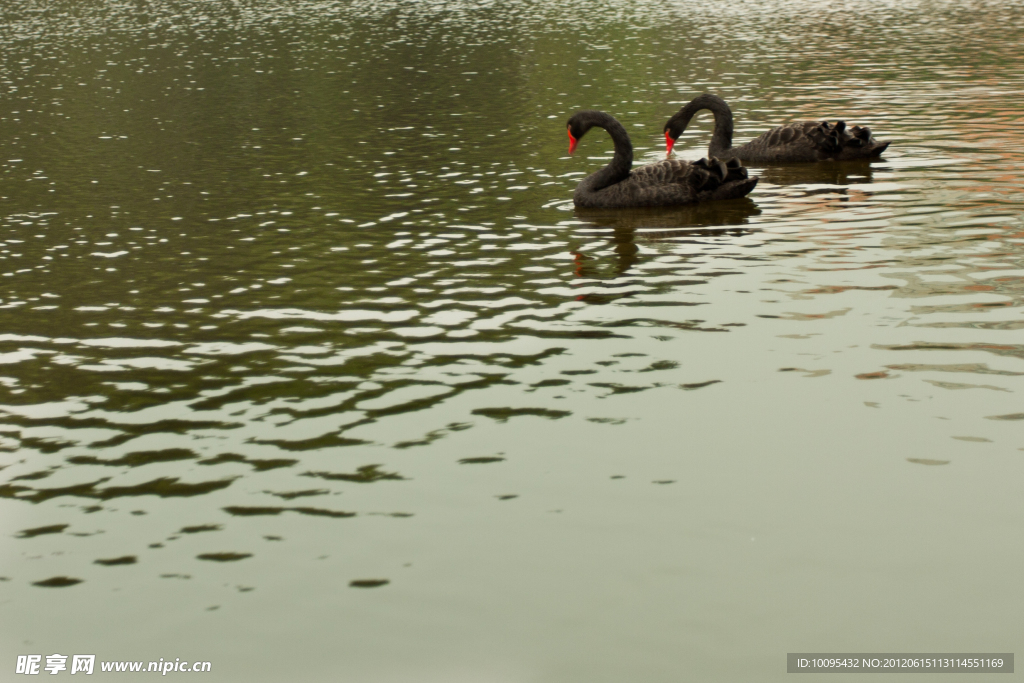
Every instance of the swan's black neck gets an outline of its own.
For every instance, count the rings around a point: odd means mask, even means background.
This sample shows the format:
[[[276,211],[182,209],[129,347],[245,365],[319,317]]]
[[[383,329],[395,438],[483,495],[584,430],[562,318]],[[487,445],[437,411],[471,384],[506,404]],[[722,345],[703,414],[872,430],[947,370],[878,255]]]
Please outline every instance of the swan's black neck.
[[[615,184],[629,176],[633,158],[632,147],[628,134],[623,126],[613,117],[603,112],[592,110],[584,110],[574,115],[569,121],[568,126],[574,137],[578,140],[591,128],[596,126],[605,129],[613,140],[615,152],[613,160],[601,170],[589,176],[580,183],[577,192],[595,192]]]
[[[684,131],[695,114],[704,109],[708,109],[713,113],[715,121],[714,130],[709,148],[709,155],[716,157],[725,156],[725,152],[732,147],[732,138],[734,129],[732,113],[727,103],[721,98],[715,95],[705,93],[693,99],[667,122],[665,129],[673,139],[678,138]]]

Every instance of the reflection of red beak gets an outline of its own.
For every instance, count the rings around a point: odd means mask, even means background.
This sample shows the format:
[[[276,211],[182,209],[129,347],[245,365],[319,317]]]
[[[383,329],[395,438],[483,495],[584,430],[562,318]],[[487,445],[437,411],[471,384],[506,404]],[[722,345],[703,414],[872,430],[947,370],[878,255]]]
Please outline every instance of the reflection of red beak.
[[[671,153],[676,140],[671,137],[670,131],[666,130],[664,134],[665,134],[666,144],[666,156],[669,156]]]
[[[569,140],[570,138],[570,144],[568,152],[571,156],[574,151],[578,141],[572,134],[571,131],[567,129]]]

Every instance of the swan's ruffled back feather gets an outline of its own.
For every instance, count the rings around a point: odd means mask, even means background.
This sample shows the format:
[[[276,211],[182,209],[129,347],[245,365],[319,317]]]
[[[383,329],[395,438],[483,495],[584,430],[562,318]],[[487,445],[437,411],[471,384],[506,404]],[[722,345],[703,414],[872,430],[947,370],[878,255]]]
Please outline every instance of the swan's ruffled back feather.
[[[712,200],[737,198],[747,195],[756,184],[757,178],[749,178],[746,170],[736,159],[726,162],[714,158],[690,162],[673,159],[634,168],[626,179],[595,192],[585,193],[578,192],[573,198],[577,206],[614,208],[620,207],[671,206]]]
[[[843,160],[876,157],[887,147],[889,143],[880,143],[873,138],[869,128],[857,126],[848,129],[845,121],[840,120],[835,123],[808,121],[793,122],[773,129],[745,144],[729,150],[728,154],[746,161],[766,162],[781,161],[817,161],[829,159]]]

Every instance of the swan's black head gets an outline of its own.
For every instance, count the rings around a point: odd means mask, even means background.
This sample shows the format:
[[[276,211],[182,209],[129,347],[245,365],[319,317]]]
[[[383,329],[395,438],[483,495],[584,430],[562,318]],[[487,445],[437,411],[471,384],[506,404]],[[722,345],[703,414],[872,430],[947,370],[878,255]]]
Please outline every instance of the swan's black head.
[[[577,144],[590,127],[590,125],[584,126],[581,116],[582,112],[576,114],[568,120],[567,129],[570,144],[568,154],[573,154]]]
[[[667,154],[671,153],[673,146],[679,137],[683,134],[694,115],[701,107],[701,98],[697,98],[686,105],[682,108],[666,122],[663,130],[665,137]]]
[[[568,120],[567,125],[568,134],[570,141],[569,154],[573,153],[579,141],[594,125],[598,125],[600,120],[608,118],[607,114],[593,110],[583,110],[575,114]]]
[[[665,123],[664,132],[666,141],[667,153],[670,154],[676,141],[686,129],[695,114],[702,109],[709,109],[715,112],[724,110],[728,113],[728,104],[718,96],[708,93],[704,93],[696,97],[684,106]],[[716,122],[718,116],[716,112]]]
[[[671,154],[672,149],[677,139],[685,130],[688,120],[684,123],[680,114],[675,114],[666,124],[664,128],[664,134],[666,142],[666,153]]]

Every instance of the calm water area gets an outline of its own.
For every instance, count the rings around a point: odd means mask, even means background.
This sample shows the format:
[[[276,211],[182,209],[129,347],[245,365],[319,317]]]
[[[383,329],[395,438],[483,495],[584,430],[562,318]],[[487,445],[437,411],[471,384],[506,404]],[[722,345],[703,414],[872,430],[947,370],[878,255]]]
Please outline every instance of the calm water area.
[[[1024,11],[1016,1],[629,1],[171,0],[11,0],[0,11],[0,670],[8,681],[21,654],[95,654],[99,660],[210,660],[209,681],[493,682],[784,681],[787,652],[1024,652],[1024,399],[1024,219]],[[565,120],[580,108],[607,110],[631,132],[637,164],[664,158],[663,122],[699,92],[716,92],[732,104],[740,143],[790,119],[848,120],[893,143],[880,161],[750,167],[761,181],[747,199],[668,211],[584,213],[571,206],[574,185],[611,159],[611,139],[595,128],[568,157]],[[704,112],[677,143],[677,157],[705,157],[713,120]]]

